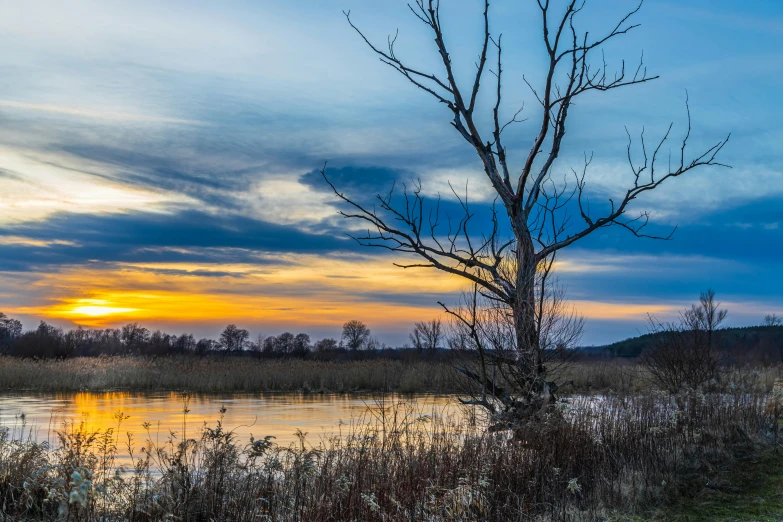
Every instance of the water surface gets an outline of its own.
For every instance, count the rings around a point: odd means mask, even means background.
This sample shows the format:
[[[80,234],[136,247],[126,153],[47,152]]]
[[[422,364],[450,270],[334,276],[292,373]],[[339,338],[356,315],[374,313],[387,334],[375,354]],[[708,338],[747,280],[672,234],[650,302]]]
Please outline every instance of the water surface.
[[[387,405],[400,401],[413,405],[419,415],[438,415],[446,417],[460,414],[462,410],[451,395],[432,395],[380,396],[369,394],[314,394],[310,395],[286,393],[233,395],[198,395],[184,396],[178,393],[157,393],[147,394],[120,392],[92,393],[85,392],[72,394],[28,394],[0,395],[0,425],[9,428],[14,434],[29,433],[35,440],[57,445],[56,430],[69,429],[82,425],[89,432],[111,429],[120,434],[120,440],[126,440],[126,433],[132,434],[135,441],[141,444],[151,437],[155,442],[165,442],[172,432],[180,439],[197,437],[205,424],[213,428],[220,419],[224,428],[234,430],[240,442],[246,442],[252,436],[260,438],[270,435],[282,446],[298,441],[297,432],[305,433],[308,444],[317,445],[323,438],[346,431],[351,423],[371,420],[381,401]]]

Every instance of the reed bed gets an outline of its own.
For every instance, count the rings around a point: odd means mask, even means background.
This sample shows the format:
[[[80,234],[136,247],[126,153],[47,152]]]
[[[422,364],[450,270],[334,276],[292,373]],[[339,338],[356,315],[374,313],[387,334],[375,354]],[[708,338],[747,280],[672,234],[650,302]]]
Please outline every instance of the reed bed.
[[[654,381],[646,368],[634,360],[616,359],[608,361],[583,361],[566,364],[559,370],[556,378],[558,382],[573,381],[573,387],[566,392],[581,394],[626,393],[638,393],[652,390],[656,388]],[[726,390],[739,387],[760,389],[771,393],[775,388],[776,382],[783,380],[783,364],[747,364],[721,367],[714,382],[706,384],[706,388]]]
[[[448,393],[454,390],[455,371],[446,363],[426,361],[400,361],[384,360],[333,362],[312,361],[295,359],[283,360],[256,359],[241,357],[187,357],[177,356],[154,358],[118,356],[59,360],[39,360],[0,356],[0,390],[47,392],[109,391],[118,390],[140,392],[167,391],[184,391],[196,393],[317,392],[341,393],[358,391],[411,393],[418,392]]]
[[[197,393],[310,392],[338,393],[357,392],[436,393],[461,393],[465,383],[449,362],[426,360],[403,361],[395,360],[342,361],[336,362],[293,359],[257,359],[246,357],[206,357],[172,356],[153,358],[125,356],[107,356],[58,360],[39,360],[0,356],[0,391],[22,391],[43,392],[118,391],[145,392],[178,391]],[[616,361],[577,362],[565,365],[556,377],[557,382],[573,381],[574,386],[564,390],[567,394],[634,393],[651,389],[651,381],[643,367],[631,361]],[[783,377],[783,365],[726,368],[720,381],[739,384],[750,380],[762,384],[765,390],[772,391],[775,380]]]
[[[487,433],[480,424],[469,425],[427,415],[404,403],[379,402],[345,432],[320,441],[308,441],[303,433],[298,443],[283,448],[267,437],[241,441],[219,421],[200,430],[187,426],[187,402],[183,403],[183,428],[160,443],[154,433],[122,435],[122,414],[117,415],[118,428],[90,434],[74,424],[60,431],[57,448],[39,444],[7,428],[0,433],[0,505],[6,520],[132,521],[173,520],[354,521],[423,521],[598,520],[622,514],[649,514],[662,504],[697,493],[706,483],[720,484],[718,469],[726,469],[737,458],[777,444],[780,405],[776,396],[739,387],[734,393],[670,396],[654,393],[578,399],[562,405],[543,422],[502,433]],[[119,448],[123,446],[133,455],[133,466],[121,471],[114,463]]]

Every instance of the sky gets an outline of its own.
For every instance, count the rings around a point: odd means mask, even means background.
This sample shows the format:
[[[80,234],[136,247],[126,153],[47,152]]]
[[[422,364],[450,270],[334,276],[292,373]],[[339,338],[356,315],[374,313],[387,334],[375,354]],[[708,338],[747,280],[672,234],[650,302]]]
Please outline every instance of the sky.
[[[347,25],[343,10],[377,43],[399,30],[396,52],[421,68],[439,71],[431,37],[400,0],[94,1],[93,0],[0,2],[0,310],[33,328],[40,319],[62,326],[108,327],[136,321],[153,328],[215,336],[229,322],[268,336],[290,331],[337,337],[345,320],[360,319],[385,343],[402,344],[414,321],[441,316],[437,300],[453,303],[466,285],[461,279],[427,270],[400,270],[393,265],[401,256],[361,247],[346,237],[357,225],[338,216],[339,204],[317,172],[327,160],[331,174],[347,192],[362,195],[388,190],[392,183],[421,179],[424,195],[454,205],[448,185],[467,186],[478,217],[486,217],[494,196],[476,155],[449,124],[448,111],[380,62]],[[693,152],[732,134],[719,160],[734,168],[709,168],[689,173],[634,203],[633,210],[649,210],[659,231],[678,225],[672,241],[641,240],[618,228],[604,229],[565,250],[558,263],[558,276],[576,310],[587,319],[583,344],[602,344],[646,332],[647,314],[670,318],[711,287],[729,311],[728,325],[759,324],[766,313],[783,314],[783,108],[783,4],[777,1],[694,0],[687,2],[647,0],[635,20],[643,25],[605,49],[609,66],[638,62],[642,52],[649,72],[662,78],[628,90],[587,94],[572,110],[567,137],[554,175],[567,175],[586,153],[595,156],[587,178],[590,201],[605,202],[633,182],[626,156],[626,127],[633,136],[659,137],[673,121],[673,138],[682,139],[687,127],[686,90],[693,120]],[[504,34],[504,113],[509,118],[524,104],[527,121],[511,127],[506,140],[513,167],[521,168],[526,148],[534,139],[540,111],[523,78],[540,87],[546,58],[535,1],[496,0],[490,12],[493,34]],[[481,45],[481,3],[476,0],[442,0],[442,20],[459,81],[466,83]],[[597,35],[632,6],[625,0],[591,0],[579,17],[580,28]],[[480,96],[479,111],[487,116],[492,99]]]

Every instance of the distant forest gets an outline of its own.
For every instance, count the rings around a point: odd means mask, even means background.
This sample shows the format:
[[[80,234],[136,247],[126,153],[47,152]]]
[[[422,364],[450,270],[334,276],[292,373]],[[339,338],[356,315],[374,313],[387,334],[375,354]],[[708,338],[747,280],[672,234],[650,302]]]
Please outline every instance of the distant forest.
[[[445,339],[439,320],[416,323],[410,336],[412,344],[397,348],[388,347],[373,336],[370,329],[360,321],[352,320],[344,323],[341,339],[325,338],[313,342],[308,334],[286,332],[276,336],[259,335],[252,339],[248,331],[230,323],[217,339],[206,338],[198,339],[191,333],[171,334],[159,330],[151,331],[137,323],[130,323],[121,328],[89,329],[79,327],[66,331],[42,321],[35,330],[25,331],[21,322],[0,312],[0,354],[22,357],[49,358],[92,357],[103,355],[129,355],[152,356],[179,355],[238,355],[262,357],[282,357],[336,359],[342,358],[361,359],[381,357],[397,359],[406,357],[444,358]]]
[[[392,359],[450,359],[454,341],[448,338],[439,320],[416,323],[409,336],[409,342],[400,347],[389,347],[371,335],[371,331],[363,322],[353,320],[344,324],[340,340],[328,337],[313,342],[308,334],[286,332],[276,336],[259,335],[252,339],[248,331],[230,323],[216,339],[207,338],[197,339],[191,333],[171,334],[157,330],[151,331],[137,323],[130,323],[121,328],[91,329],[79,327],[66,331],[41,321],[36,329],[25,332],[20,321],[0,312],[0,354],[21,357],[48,358],[93,357],[104,355],[134,355],[145,356],[192,355],[202,356],[213,355],[279,358],[284,357],[332,360],[385,358]],[[726,356],[727,362],[738,363],[751,361],[772,363],[783,362],[783,326],[778,317],[770,316],[759,326],[725,328],[716,330],[715,349]],[[582,347],[570,351],[570,356],[580,359],[636,358],[659,337],[666,334],[658,332],[638,336],[607,345]]]
[[[716,331],[714,342],[716,351],[722,353],[729,358],[729,362],[738,363],[749,361],[759,361],[772,363],[783,362],[783,326],[777,323],[756,326],[724,328]],[[666,334],[662,332],[650,333],[627,339],[607,345],[586,347],[581,349],[587,356],[606,358],[638,358],[644,350],[654,342],[655,338]]]

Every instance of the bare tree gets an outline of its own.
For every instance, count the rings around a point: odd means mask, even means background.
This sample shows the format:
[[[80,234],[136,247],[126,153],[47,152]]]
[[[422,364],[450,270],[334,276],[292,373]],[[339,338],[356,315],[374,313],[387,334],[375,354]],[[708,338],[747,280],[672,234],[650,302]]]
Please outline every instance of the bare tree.
[[[679,322],[673,323],[662,323],[651,317],[650,321],[651,339],[650,344],[641,354],[640,361],[646,367],[654,382],[662,388],[675,392],[688,388],[696,388],[705,384],[718,376],[721,357],[715,347],[715,332],[726,317],[728,311],[720,308],[720,303],[715,302],[715,291],[709,290],[701,294],[699,303],[680,314]]]
[[[424,337],[420,328],[418,328],[419,323],[415,323],[413,331],[409,334],[409,338],[413,346],[420,355],[424,349]]]
[[[137,350],[149,341],[150,332],[146,328],[142,327],[137,323],[130,323],[123,327],[122,326],[121,334],[121,338],[127,352],[131,352]]]
[[[337,340],[330,338],[325,338],[318,341],[314,344],[314,350],[318,352],[326,352],[333,351],[338,349],[338,344]]]
[[[195,338],[192,334],[184,333],[176,338],[175,344],[176,348],[179,353],[190,353],[195,351],[197,342]]]
[[[261,354],[264,349],[264,344],[267,337],[261,333],[256,335],[256,340],[250,343],[250,350],[255,354]]]
[[[292,355],[299,357],[303,357],[307,355],[311,350],[311,346],[310,335],[303,333],[301,333],[296,335],[294,339]]]
[[[581,337],[585,320],[566,302],[564,289],[552,275],[553,259],[537,273],[535,321],[539,334],[539,349],[536,353],[535,365],[545,369],[546,380],[540,388],[525,366],[520,363],[515,342],[515,327],[513,311],[504,303],[483,295],[475,284],[472,290],[464,293],[459,307],[447,310],[452,318],[449,344],[460,356],[457,369],[468,378],[461,402],[484,407],[491,415],[492,429],[511,428],[535,418],[548,411],[548,406],[554,402],[558,391],[565,383],[555,382]]]
[[[522,155],[521,168],[513,169],[503,131],[520,120],[521,109],[508,119],[502,118],[503,80],[502,38],[490,30],[489,0],[483,1],[483,34],[474,78],[466,85],[459,84],[441,20],[438,0],[416,0],[409,9],[429,31],[441,60],[440,71],[423,71],[395,53],[396,35],[383,47],[377,45],[354,24],[349,13],[344,13],[350,25],[381,61],[444,106],[451,116],[451,124],[478,157],[511,229],[510,237],[501,237],[499,210],[494,206],[485,234],[473,238],[468,226],[474,216],[468,196],[452,190],[464,213],[458,221],[441,216],[439,201],[426,205],[419,183],[395,196],[394,187],[386,194],[377,194],[373,207],[347,196],[329,181],[325,165],[321,173],[338,198],[348,206],[339,213],[367,225],[367,232],[352,236],[361,244],[419,257],[418,261],[397,264],[404,268],[435,268],[467,279],[484,298],[507,309],[512,320],[511,341],[515,360],[531,391],[544,394],[546,371],[541,361],[542,343],[537,319],[537,274],[553,255],[599,229],[618,225],[638,237],[669,239],[672,235],[648,233],[649,212],[641,210],[631,214],[632,202],[670,180],[703,166],[720,165],[716,158],[730,138],[724,138],[705,150],[689,156],[687,152],[691,130],[690,115],[687,100],[688,130],[674,151],[666,150],[673,124],[651,148],[643,132],[636,152],[629,132],[627,153],[630,170],[629,183],[618,200],[610,199],[602,213],[591,207],[586,190],[586,179],[593,155],[586,154],[582,168],[572,171],[573,182],[555,180],[553,173],[563,145],[570,113],[577,99],[590,92],[603,93],[657,79],[649,75],[642,59],[636,67],[626,67],[625,60],[611,73],[603,54],[603,45],[639,27],[631,21],[641,8],[641,3],[602,36],[594,37],[577,29],[579,15],[585,7],[585,1],[568,0],[558,15],[549,0],[537,0],[542,22],[541,33],[547,57],[543,85],[538,87],[524,79],[541,107],[532,146]],[[482,129],[483,118],[477,116],[482,82],[489,72],[492,76],[488,129]]]
[[[216,349],[216,345],[217,345],[216,341],[207,338],[203,338],[198,341],[196,345],[196,353],[201,356],[203,356]]]
[[[239,328],[233,324],[229,324],[220,335],[219,345],[223,348],[225,354],[227,354],[244,350],[245,347],[249,338],[249,333],[247,330]]]
[[[427,322],[416,322],[413,330],[409,337],[414,346],[420,354],[425,349],[430,353],[434,353],[438,348],[441,343],[443,336],[442,323],[440,319],[434,319]]]
[[[351,320],[343,325],[342,340],[345,340],[349,349],[355,351],[365,347],[370,338],[371,334],[370,330],[363,322],[356,320]]]
[[[778,316],[775,314],[769,314],[764,317],[763,326],[770,327],[783,326],[783,318]]]
[[[19,320],[11,318],[0,312],[0,353],[6,353],[10,344],[20,337],[21,337],[23,328],[22,324]]]

